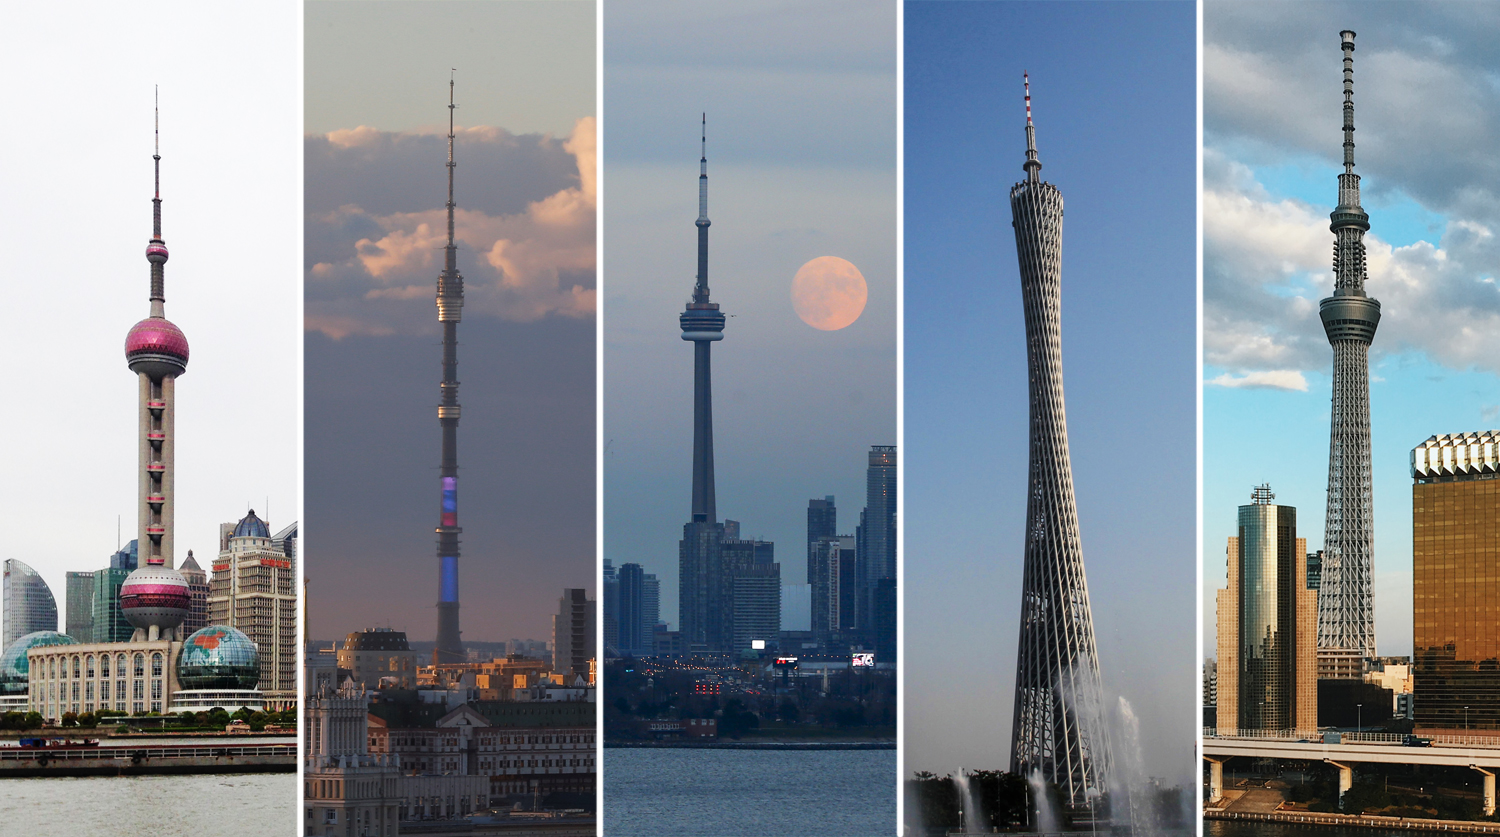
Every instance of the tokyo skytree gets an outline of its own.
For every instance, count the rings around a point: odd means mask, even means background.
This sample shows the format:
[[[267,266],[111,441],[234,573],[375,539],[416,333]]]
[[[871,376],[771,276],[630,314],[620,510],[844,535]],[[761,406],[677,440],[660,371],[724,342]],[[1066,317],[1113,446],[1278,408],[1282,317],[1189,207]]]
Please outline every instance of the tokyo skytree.
[[[1011,748],[1011,772],[1027,777],[1039,772],[1043,781],[1055,783],[1069,803],[1080,806],[1108,788],[1108,742],[1102,725],[1100,676],[1082,553],[1067,438],[1062,370],[1060,309],[1062,197],[1057,187],[1039,180],[1040,169],[1031,114],[1028,77],[1024,76],[1027,108],[1025,180],[1013,186],[1010,195],[1022,287],[1027,345],[1030,406],[1030,443],[1023,588]]]
[[[1353,72],[1354,31],[1341,31],[1343,58],[1343,132],[1344,172],[1338,176],[1338,205],[1331,214],[1330,230],[1335,234],[1333,269],[1335,280],[1334,295],[1320,301],[1320,316],[1333,352],[1330,444],[1324,554],[1318,602],[1318,642],[1321,677],[1359,678],[1362,658],[1375,655],[1372,582],[1373,530],[1368,352],[1380,318],[1380,303],[1365,293],[1366,263],[1363,236],[1369,228],[1368,216],[1360,206],[1359,175],[1354,173]]]

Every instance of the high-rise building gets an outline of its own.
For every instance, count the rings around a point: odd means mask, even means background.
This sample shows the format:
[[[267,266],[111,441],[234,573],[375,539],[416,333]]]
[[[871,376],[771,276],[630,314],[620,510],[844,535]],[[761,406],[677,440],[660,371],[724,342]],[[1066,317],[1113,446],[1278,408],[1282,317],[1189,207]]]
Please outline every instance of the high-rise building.
[[[461,663],[467,659],[459,623],[459,592],[458,569],[460,529],[457,518],[457,431],[460,418],[457,369],[457,326],[460,321],[463,304],[463,279],[456,264],[454,181],[454,118],[453,81],[450,77],[450,129],[448,137],[448,157],[447,242],[445,248],[445,266],[437,281],[436,303],[443,330],[443,378],[440,386],[441,398],[438,415],[442,431],[441,487],[437,550],[440,566],[437,639],[434,651],[434,663]]]
[[[656,627],[660,619],[660,584],[656,574],[646,573],[643,577],[642,587],[643,591],[641,612],[643,629],[643,654],[655,654],[654,636]]]
[[[729,593],[732,604],[729,651],[736,653],[752,649],[756,640],[773,643],[779,638],[781,618],[781,584],[779,563],[758,563],[752,560],[738,562],[728,570],[730,585]]]
[[[66,590],[65,633],[80,643],[87,644],[93,642],[93,599],[95,584],[94,573],[69,571],[66,575]]]
[[[866,502],[862,519],[862,528],[864,537],[865,587],[873,589],[881,578],[896,578],[896,562],[897,454],[895,445],[872,445],[868,454]]]
[[[272,546],[283,553],[287,557],[293,559],[297,558],[297,542],[299,534],[299,523],[294,521],[272,536]]]
[[[877,581],[873,601],[873,643],[878,663],[896,663],[898,651],[897,608],[897,578],[882,578]]]
[[[191,549],[179,570],[188,585],[190,600],[189,612],[182,624],[183,635],[189,635],[209,624],[207,602],[210,589],[207,573],[198,565]]]
[[[1025,317],[1029,376],[1030,444],[1024,554],[1024,575],[1011,748],[1010,771],[1026,777],[1038,772],[1042,780],[1056,785],[1067,803],[1080,805],[1109,788],[1109,747],[1101,716],[1102,690],[1081,545],[1068,446],[1061,361],[1061,243],[1063,199],[1055,185],[1041,181],[1027,78],[1026,83],[1026,179],[1014,185],[1010,194]]]
[[[825,643],[842,627],[841,608],[842,600],[840,596],[842,563],[841,558],[841,542],[847,540],[836,536],[823,536],[808,545],[810,550],[807,574],[808,583],[811,589],[811,622],[810,629],[818,642]]]
[[[1500,600],[1500,431],[1432,436],[1411,453],[1413,542],[1414,713],[1418,727],[1500,730],[1500,613],[1495,606]]]
[[[233,627],[245,633],[258,648],[261,677],[259,687],[269,705],[283,707],[296,701],[297,592],[295,585],[295,562],[273,547],[269,526],[251,510],[239,523],[221,526],[220,554],[214,564],[208,599],[208,622]]]
[[[595,601],[586,598],[586,590],[581,588],[565,588],[559,602],[559,611],[553,618],[553,671],[588,678],[590,669],[590,661],[597,659],[595,633]]]
[[[120,607],[119,593],[124,581],[138,566],[138,541],[133,539],[124,547],[111,554],[108,567],[94,572],[94,593],[91,610],[92,641],[98,643],[124,642],[130,639],[134,629],[126,619]]]
[[[98,643],[126,642],[132,637],[134,629],[125,617],[120,605],[120,589],[132,570],[122,567],[111,567],[95,571],[94,598],[92,604],[92,641]]]
[[[1333,352],[1331,427],[1324,551],[1319,590],[1318,642],[1321,676],[1357,680],[1362,674],[1362,659],[1375,655],[1373,592],[1373,519],[1368,354],[1381,315],[1380,303],[1365,293],[1366,259],[1363,237],[1371,225],[1360,203],[1360,176],[1354,173],[1353,72],[1354,31],[1340,32],[1343,55],[1343,172],[1338,177],[1338,204],[1331,215],[1331,229],[1335,235],[1333,270],[1336,282],[1334,295],[1320,301],[1320,316]]]
[[[58,613],[54,597],[44,579],[28,565],[18,559],[6,559],[0,567],[0,609],[3,613],[3,648],[9,648],[16,639],[37,631],[57,632],[58,628]]]
[[[1237,535],[1227,540],[1228,586],[1217,593],[1217,723],[1219,731],[1232,734],[1237,730],[1316,730],[1318,723],[1316,636],[1318,593],[1308,589],[1306,540],[1296,537],[1296,508],[1276,504],[1268,484],[1253,490],[1251,504],[1239,506]]]
[[[603,609],[604,623],[603,627],[605,647],[607,654],[617,654],[620,648],[619,637],[619,579],[617,570],[612,565],[612,559],[604,559],[603,588]]]
[[[837,512],[834,495],[828,495],[821,499],[812,499],[808,500],[807,521],[807,537],[809,568],[809,578],[811,578],[811,570],[815,546],[820,539],[837,536]]]
[[[640,564],[629,562],[621,565],[618,570],[618,606],[617,615],[618,649],[622,654],[641,654],[645,643],[644,626],[644,573]]]
[[[706,119],[704,115],[699,187],[700,211],[697,221],[698,267],[694,291],[679,319],[682,339],[694,345],[694,394],[691,516],[679,545],[679,615],[683,645],[690,651],[723,650],[730,638],[724,634],[724,580],[719,552],[724,530],[716,514],[711,383],[711,343],[722,339],[726,317],[711,300],[708,277],[708,231],[711,223],[707,215]]]

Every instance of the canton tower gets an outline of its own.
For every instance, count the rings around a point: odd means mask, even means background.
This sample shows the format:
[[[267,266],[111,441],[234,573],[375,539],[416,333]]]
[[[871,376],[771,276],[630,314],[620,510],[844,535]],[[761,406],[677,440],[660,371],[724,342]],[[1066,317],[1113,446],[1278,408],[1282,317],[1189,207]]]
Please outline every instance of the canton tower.
[[[1028,358],[1030,436],[1024,572],[1012,735],[1011,772],[1028,777],[1038,773],[1043,781],[1054,783],[1072,805],[1083,805],[1107,788],[1108,746],[1102,726],[1100,676],[1081,547],[1067,439],[1061,354],[1060,311],[1062,196],[1056,187],[1040,180],[1027,77],[1023,76],[1027,107],[1025,180],[1013,186],[1010,196],[1022,287]]]
[[[1354,31],[1340,32],[1343,55],[1343,132],[1344,172],[1338,176],[1338,204],[1331,214],[1330,230],[1335,234],[1333,269],[1335,276],[1334,296],[1320,300],[1320,316],[1333,352],[1330,444],[1324,554],[1319,594],[1318,649],[1324,663],[1319,677],[1359,678],[1362,658],[1375,655],[1372,582],[1373,529],[1368,351],[1380,318],[1380,303],[1365,293],[1366,263],[1363,236],[1369,228],[1368,216],[1360,206],[1359,175],[1354,173],[1353,74]]]
[[[154,154],[153,232],[145,252],[150,266],[150,315],[128,330],[124,347],[129,370],[137,374],[139,386],[138,428],[138,540],[141,565],[123,581],[120,592],[121,611],[136,630],[133,640],[175,639],[175,630],[188,614],[190,593],[186,580],[174,569],[173,529],[175,490],[175,379],[185,372],[190,352],[184,332],[165,318],[164,266],[169,256],[161,232],[160,162],[158,126]]]
[[[460,527],[457,523],[457,432],[460,416],[457,373],[456,334],[463,304],[463,279],[456,266],[456,246],[454,236],[454,160],[453,81],[450,77],[450,131],[448,137],[448,156],[447,243],[445,249],[445,266],[437,281],[436,302],[439,322],[443,325],[443,377],[438,415],[442,431],[440,520],[437,529],[437,553],[440,563],[440,596],[437,604],[439,621],[433,661],[438,664],[463,662],[467,659],[459,625],[458,569]]]
[[[700,216],[696,220],[698,251],[696,283],[691,298],[680,318],[681,338],[694,346],[694,403],[691,514],[679,546],[679,594],[680,618],[684,642],[717,651],[728,642],[721,625],[724,606],[719,556],[723,529],[716,517],[715,499],[710,351],[711,343],[722,339],[726,319],[718,304],[709,301],[708,268],[708,231],[711,223],[707,215],[706,113],[702,125],[699,189]]]

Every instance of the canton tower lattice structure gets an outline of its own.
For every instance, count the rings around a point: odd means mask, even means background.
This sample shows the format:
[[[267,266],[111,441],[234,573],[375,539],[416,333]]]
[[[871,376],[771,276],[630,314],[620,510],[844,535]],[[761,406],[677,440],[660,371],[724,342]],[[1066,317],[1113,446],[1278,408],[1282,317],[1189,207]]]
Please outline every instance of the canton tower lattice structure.
[[[1331,401],[1331,425],[1324,554],[1319,595],[1318,644],[1321,657],[1341,650],[1347,657],[1369,657],[1375,654],[1372,581],[1373,563],[1373,517],[1368,352],[1380,318],[1380,303],[1365,293],[1366,263],[1363,236],[1369,228],[1368,216],[1360,206],[1359,175],[1354,173],[1353,30],[1340,32],[1343,55],[1343,132],[1344,172],[1338,176],[1338,204],[1331,214],[1330,229],[1336,236],[1333,255],[1334,295],[1320,301],[1320,316],[1333,351],[1333,377]],[[1359,669],[1350,662],[1353,677],[1359,677]]]
[[[1056,186],[1040,180],[1028,78],[1024,77],[1027,106],[1025,180],[1013,186],[1010,196],[1022,287],[1028,358],[1030,443],[1023,588],[1012,734],[1011,772],[1056,784],[1069,803],[1080,806],[1107,789],[1108,746],[1102,723],[1100,676],[1077,518],[1066,427],[1061,351],[1061,233],[1064,200]]]
[[[679,547],[679,604],[683,641],[690,646],[700,645],[715,651],[728,642],[723,630],[722,574],[719,557],[723,530],[716,517],[711,386],[711,342],[722,340],[726,317],[710,299],[708,279],[708,231],[711,223],[707,215],[706,117],[704,113],[701,147],[699,190],[700,215],[695,222],[697,230],[697,277],[692,295],[679,319],[682,339],[694,345],[694,387],[691,515]]]
[[[442,431],[440,520],[436,530],[440,575],[437,642],[434,649],[434,662],[438,664],[464,662],[467,657],[460,632],[458,581],[459,535],[462,531],[457,522],[457,432],[460,416],[458,396],[456,328],[461,319],[463,303],[463,279],[456,266],[454,179],[454,112],[453,81],[450,77],[450,131],[448,137],[448,159],[447,238],[444,269],[437,280],[436,302],[439,320],[443,328],[443,375],[438,416]]]

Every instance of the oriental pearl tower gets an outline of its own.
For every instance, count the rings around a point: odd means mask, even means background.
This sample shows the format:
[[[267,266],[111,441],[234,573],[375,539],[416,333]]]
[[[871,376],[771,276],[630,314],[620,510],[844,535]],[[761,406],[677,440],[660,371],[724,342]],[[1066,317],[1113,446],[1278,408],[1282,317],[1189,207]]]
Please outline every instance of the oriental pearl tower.
[[[120,601],[124,616],[136,629],[133,640],[177,639],[175,632],[189,612],[190,594],[187,582],[173,567],[173,531],[175,451],[175,379],[185,371],[189,355],[188,341],[180,329],[164,317],[164,266],[169,257],[161,232],[159,113],[153,159],[155,163],[155,194],[153,198],[153,233],[145,252],[150,266],[150,316],[134,325],[126,335],[125,354],[129,369],[138,375],[139,401],[138,541],[142,565],[121,584]]]

